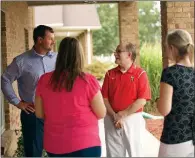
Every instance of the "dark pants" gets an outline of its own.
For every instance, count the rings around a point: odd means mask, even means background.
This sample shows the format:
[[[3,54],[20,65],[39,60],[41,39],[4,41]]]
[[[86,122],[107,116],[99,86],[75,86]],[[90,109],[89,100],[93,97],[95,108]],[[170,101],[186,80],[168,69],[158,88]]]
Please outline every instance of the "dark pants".
[[[24,148],[25,157],[42,157],[43,145],[43,129],[44,123],[42,119],[37,119],[34,113],[26,114],[23,110],[21,113],[22,132],[23,136]]]
[[[47,152],[48,156],[51,157],[100,157],[101,155],[101,147],[99,146],[94,146],[96,147],[92,147],[76,151],[71,153],[63,154],[55,154]]]

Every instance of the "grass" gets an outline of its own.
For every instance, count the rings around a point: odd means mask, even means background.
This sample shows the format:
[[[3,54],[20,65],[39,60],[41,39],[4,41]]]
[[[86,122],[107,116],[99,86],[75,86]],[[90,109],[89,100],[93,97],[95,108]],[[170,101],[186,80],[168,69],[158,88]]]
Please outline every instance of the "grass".
[[[149,45],[151,44],[145,44],[141,47],[140,52],[140,63],[142,68],[144,68],[147,73],[149,80],[151,89],[152,97],[151,101],[145,106],[145,110],[143,111],[150,113],[156,113],[157,111],[155,103],[155,99],[159,96],[159,88],[161,75],[162,69],[162,55],[161,44]]]

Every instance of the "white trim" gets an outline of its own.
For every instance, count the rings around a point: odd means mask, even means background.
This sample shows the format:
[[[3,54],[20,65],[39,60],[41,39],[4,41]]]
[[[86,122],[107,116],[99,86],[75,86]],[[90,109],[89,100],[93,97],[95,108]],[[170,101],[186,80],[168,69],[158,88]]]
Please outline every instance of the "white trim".
[[[55,29],[53,30],[57,29],[55,30],[85,30],[89,29],[92,30],[101,29],[101,26],[57,26],[53,28]],[[44,24],[50,26],[52,25],[49,24]]]
[[[70,32],[67,32],[67,37],[71,36],[70,35]]]
[[[1,8],[1,11],[5,13],[6,11],[5,10]]]
[[[142,71],[138,77],[139,80],[140,76],[146,71]]]
[[[2,135],[5,130],[5,118],[4,103],[4,99],[2,91],[0,96],[1,98],[1,109],[0,107],[1,115],[1,121],[0,125],[2,126],[0,128],[1,132],[0,130],[1,134]],[[3,66],[2,57],[0,61],[1,61],[1,68],[0,71],[2,75],[3,72]],[[6,17],[6,13],[4,9],[1,9],[1,10],[5,15]],[[6,23],[6,20],[5,21]]]
[[[63,27],[63,23],[54,23],[50,24],[43,24],[45,25],[53,27],[55,26],[58,27]],[[42,25],[40,24],[36,24],[35,26]]]
[[[88,59],[87,63],[90,64],[91,64],[91,35],[89,27],[87,30],[87,49]]]
[[[64,23],[53,23],[49,24],[43,24],[51,27],[55,27],[53,29],[68,30],[88,30],[86,29],[94,30],[101,29],[101,26],[64,26]],[[35,26],[42,25],[40,24],[36,24]]]
[[[1,93],[1,111],[0,109],[1,113],[1,125],[0,129],[1,131],[0,130],[1,134],[5,131],[5,117],[4,104],[4,98],[2,92]]]
[[[5,130],[5,126],[3,126],[5,125],[1,126],[1,136]]]

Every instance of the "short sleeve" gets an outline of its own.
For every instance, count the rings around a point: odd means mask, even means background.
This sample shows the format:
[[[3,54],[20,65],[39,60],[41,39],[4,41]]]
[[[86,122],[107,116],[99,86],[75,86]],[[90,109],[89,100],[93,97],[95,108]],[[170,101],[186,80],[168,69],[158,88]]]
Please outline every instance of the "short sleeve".
[[[42,84],[43,80],[42,82],[43,78],[43,74],[38,81],[36,89],[36,96],[42,96],[42,87],[43,85]]]
[[[161,82],[167,83],[168,84],[172,86],[173,86],[173,78],[172,73],[171,73],[169,68],[165,68],[162,73],[161,78]]]
[[[90,75],[89,74],[88,79],[89,83],[87,91],[89,101],[91,102],[92,100],[99,90],[101,90],[101,88],[98,81],[94,76]]]
[[[151,91],[149,81],[147,75],[147,74],[144,70],[140,75],[138,79],[138,98],[143,99],[150,100],[151,98]]]
[[[108,71],[105,76],[104,81],[102,87],[101,93],[102,93],[103,98],[108,98],[109,82]]]

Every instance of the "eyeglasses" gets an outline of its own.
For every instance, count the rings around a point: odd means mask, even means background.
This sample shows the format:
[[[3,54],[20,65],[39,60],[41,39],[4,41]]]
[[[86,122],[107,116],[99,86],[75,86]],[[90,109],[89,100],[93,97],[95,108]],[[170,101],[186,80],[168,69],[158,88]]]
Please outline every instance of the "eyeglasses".
[[[126,51],[120,50],[116,50],[112,53],[117,54],[121,54],[123,52],[128,52]]]

